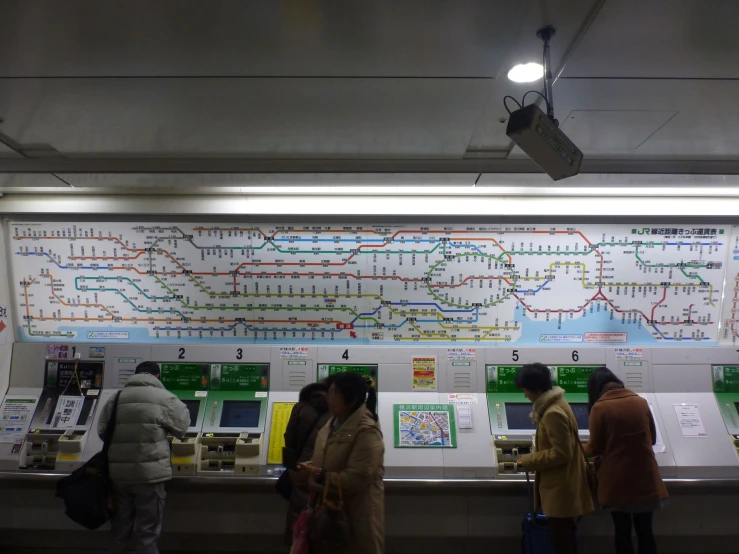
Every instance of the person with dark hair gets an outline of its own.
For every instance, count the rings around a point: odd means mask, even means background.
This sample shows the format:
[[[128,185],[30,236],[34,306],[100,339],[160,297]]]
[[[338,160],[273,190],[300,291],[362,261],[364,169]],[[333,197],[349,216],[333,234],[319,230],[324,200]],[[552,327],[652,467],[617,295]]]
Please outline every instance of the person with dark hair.
[[[384,513],[384,442],[377,415],[377,393],[373,382],[357,373],[347,372],[332,376],[328,394],[328,402],[331,419],[320,431],[316,440],[313,460],[299,465],[302,480],[308,484],[309,489],[319,495],[319,503],[325,492],[331,501],[338,503],[339,488],[343,498],[343,507],[349,521],[350,537],[348,544],[338,550],[330,549],[331,554],[383,554],[385,528]],[[322,554],[330,550],[322,544],[312,545],[311,553]]]
[[[113,486],[116,510],[111,520],[112,545],[111,552],[117,554],[128,552],[130,542],[137,554],[158,554],[157,541],[160,534],[166,493],[164,483],[172,479],[168,434],[181,438],[190,426],[190,415],[186,405],[173,394],[166,390],[159,379],[161,369],[155,362],[143,362],[137,366],[135,375],[129,378],[118,399],[115,426],[109,452],[109,473]],[[104,438],[116,398],[104,405],[98,425],[98,434]]]
[[[535,506],[547,516],[552,543],[557,554],[573,554],[577,551],[576,542],[576,522],[579,517],[593,511],[594,507],[587,476],[586,461],[579,444],[577,421],[568,402],[563,398],[564,391],[558,387],[553,387],[550,369],[541,363],[523,365],[516,376],[515,384],[533,404],[531,415],[532,421],[536,424],[535,449],[533,453],[521,457],[518,461],[527,471],[535,471]]]
[[[307,385],[300,391],[298,402],[293,408],[284,434],[285,444],[283,465],[288,466],[287,456],[297,462],[305,462],[312,459],[316,440],[318,433],[330,418],[327,396],[328,390],[328,384],[324,381]],[[289,503],[286,521],[285,542],[288,546],[292,543],[293,531],[293,526],[300,513],[306,506],[308,499],[308,493],[296,486],[292,486],[289,495]],[[287,470],[291,481],[295,479],[294,471]]]
[[[664,506],[668,497],[652,447],[657,441],[656,426],[647,401],[625,387],[622,381],[608,368],[602,367],[592,371],[588,381],[588,395],[590,415],[590,437],[585,449],[590,456],[601,456],[598,471],[598,502],[611,512],[615,530],[615,544],[617,554],[633,554],[632,527],[636,531],[639,554],[655,554],[657,550],[652,527],[653,513]]]

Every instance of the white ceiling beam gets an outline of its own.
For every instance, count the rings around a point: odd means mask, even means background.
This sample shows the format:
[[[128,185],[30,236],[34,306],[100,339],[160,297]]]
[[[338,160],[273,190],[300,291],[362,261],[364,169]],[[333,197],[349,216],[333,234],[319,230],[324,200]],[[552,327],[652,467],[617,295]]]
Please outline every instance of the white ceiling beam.
[[[10,194],[0,198],[0,214],[13,215],[27,214],[53,216],[76,214],[97,217],[115,215],[123,217],[154,216],[204,216],[215,215],[232,216],[303,217],[402,216],[447,217],[475,217],[482,221],[503,217],[574,217],[579,219],[600,218],[641,218],[689,217],[698,218],[719,217],[727,221],[735,221],[739,212],[739,197],[712,198],[698,197],[619,197],[483,196],[475,197],[456,195],[420,197],[416,196],[346,196],[298,195],[288,196],[266,195],[217,196],[167,195],[34,195]]]

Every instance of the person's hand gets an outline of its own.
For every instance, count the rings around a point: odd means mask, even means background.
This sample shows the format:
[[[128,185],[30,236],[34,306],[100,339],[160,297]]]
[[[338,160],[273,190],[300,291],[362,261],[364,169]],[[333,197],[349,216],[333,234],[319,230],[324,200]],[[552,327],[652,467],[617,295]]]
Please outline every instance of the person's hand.
[[[522,457],[519,457],[516,462],[518,466],[522,467],[524,465],[524,461]]]
[[[315,470],[315,466],[310,462],[303,462],[297,464],[297,471],[290,471],[290,477],[291,481],[295,484],[307,484],[311,475]]]

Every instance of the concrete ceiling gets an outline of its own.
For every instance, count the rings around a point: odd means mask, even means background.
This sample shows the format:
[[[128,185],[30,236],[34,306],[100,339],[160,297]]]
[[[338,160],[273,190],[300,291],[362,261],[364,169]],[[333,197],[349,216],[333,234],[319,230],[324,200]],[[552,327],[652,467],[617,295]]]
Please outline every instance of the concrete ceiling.
[[[505,75],[514,63],[539,60],[542,52],[534,31],[548,22],[558,28],[553,43],[554,66],[559,77],[554,88],[556,114],[566,132],[586,153],[585,172],[677,173],[676,168],[698,173],[739,173],[739,112],[734,105],[739,93],[739,45],[734,24],[739,17],[737,0],[458,0],[449,3],[414,0],[339,1],[285,0],[272,2],[153,0],[6,0],[0,4],[0,175],[0,192],[61,187],[176,187],[179,177],[166,174],[174,159],[187,160],[171,171],[200,173],[182,181],[193,187],[246,186],[237,173],[375,171],[464,173],[453,185],[469,186],[469,174],[537,171],[505,136],[504,94],[519,97],[532,86],[512,84]]]

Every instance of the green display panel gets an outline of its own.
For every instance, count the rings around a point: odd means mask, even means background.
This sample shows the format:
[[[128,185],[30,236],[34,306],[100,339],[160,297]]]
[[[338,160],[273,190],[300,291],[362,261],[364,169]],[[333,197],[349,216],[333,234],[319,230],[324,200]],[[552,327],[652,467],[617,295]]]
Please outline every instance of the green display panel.
[[[163,385],[169,390],[207,390],[209,383],[209,365],[201,363],[160,363],[161,372],[160,379]]]
[[[515,383],[515,377],[522,366],[502,366],[486,365],[486,388],[487,392],[520,392]]]
[[[269,364],[263,364],[253,363],[251,364],[211,364],[210,369],[210,391],[267,391],[269,388]]]
[[[394,412],[394,426],[395,448],[457,448],[454,406],[447,404],[397,404],[393,406]]]
[[[367,377],[371,377],[377,384],[378,364],[318,364],[318,379],[321,380],[326,378],[331,375],[347,372],[355,372]]]
[[[556,384],[568,393],[587,393],[587,385],[588,379],[591,373],[600,366],[556,366]]]
[[[553,385],[559,386],[569,393],[587,393],[587,381],[589,376],[598,366],[548,366],[551,373]],[[486,389],[488,393],[513,393],[520,392],[515,383],[515,377],[522,366],[504,366],[486,365]]]
[[[712,368],[712,376],[714,393],[739,393],[739,366],[713,365]]]

